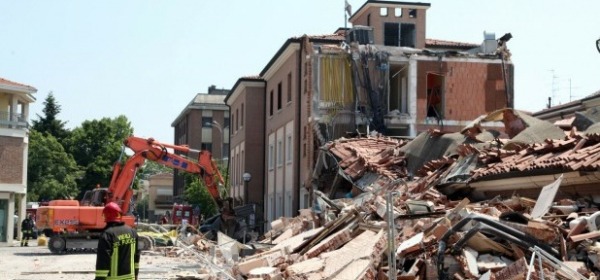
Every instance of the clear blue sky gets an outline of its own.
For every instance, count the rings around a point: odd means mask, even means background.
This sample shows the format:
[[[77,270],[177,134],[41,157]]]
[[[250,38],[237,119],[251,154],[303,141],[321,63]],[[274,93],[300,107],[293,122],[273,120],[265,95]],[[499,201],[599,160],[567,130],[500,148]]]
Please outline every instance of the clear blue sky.
[[[32,105],[30,118],[36,119],[48,92],[52,91],[62,108],[59,118],[66,121],[69,128],[80,125],[82,121],[124,115],[131,121],[137,136],[152,137],[167,143],[173,143],[173,129],[170,125],[196,93],[203,93],[213,84],[220,88],[231,88],[239,77],[258,74],[287,39],[292,36],[326,34],[344,26],[344,0],[313,0],[291,1],[286,0],[174,1],[61,1],[16,1],[0,0],[0,77],[34,86],[38,89],[36,103]],[[497,1],[463,0],[435,0],[428,11],[427,38],[476,43],[482,43],[484,30],[496,33],[497,38],[510,31],[514,38],[508,43],[516,69],[515,78],[516,108],[533,111],[544,108],[548,97],[554,95],[557,104],[568,102],[571,94],[576,100],[600,89],[600,55],[595,48],[595,40],[600,37],[600,1],[508,0]],[[363,0],[349,0],[354,12],[363,4]]]

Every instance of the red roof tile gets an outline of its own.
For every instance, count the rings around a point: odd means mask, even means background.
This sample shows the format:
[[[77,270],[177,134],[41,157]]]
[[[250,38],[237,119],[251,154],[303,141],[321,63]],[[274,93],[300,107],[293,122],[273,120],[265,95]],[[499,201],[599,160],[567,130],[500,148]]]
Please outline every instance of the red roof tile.
[[[19,83],[2,78],[0,78],[0,85],[13,86],[19,87],[23,87],[33,91],[38,91],[34,87],[27,85]]]
[[[522,149],[516,150],[491,149],[479,152],[479,161],[487,166],[473,170],[471,180],[476,180],[486,176],[496,175],[513,172],[518,172],[550,168],[554,169],[576,171],[594,171],[600,168],[600,134],[588,134],[585,138],[580,136],[565,138],[565,140],[547,140],[543,143],[538,143],[524,146]]]
[[[339,166],[344,169],[344,172],[353,179],[357,179],[363,176],[365,172],[375,172],[390,178],[396,178],[406,176],[404,156],[397,150],[408,142],[385,137],[369,137],[367,138],[339,139],[326,145],[326,149],[339,158]]]

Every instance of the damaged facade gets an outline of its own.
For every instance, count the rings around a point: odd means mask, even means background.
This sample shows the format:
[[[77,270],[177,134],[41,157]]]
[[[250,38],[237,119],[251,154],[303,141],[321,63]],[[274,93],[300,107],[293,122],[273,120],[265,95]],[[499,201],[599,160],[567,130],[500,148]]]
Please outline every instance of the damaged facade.
[[[231,162],[231,170],[237,170],[232,191],[247,201],[261,200],[267,223],[282,216],[291,217],[300,209],[310,206],[311,173],[317,161],[318,148],[328,141],[350,134],[365,134],[374,130],[384,134],[412,138],[431,128],[439,128],[445,131],[457,131],[478,116],[513,104],[513,67],[508,49],[501,47],[493,34],[486,33],[485,40],[481,45],[440,40],[426,39],[426,12],[431,4],[391,1],[368,1],[349,18],[353,26],[330,35],[306,35],[288,39],[255,79],[262,84],[263,99],[248,98],[245,85],[245,77],[236,82],[237,92],[228,96],[226,100],[229,106],[236,106],[241,118],[247,119],[256,117],[248,105],[248,100],[264,100],[264,130],[263,159],[264,171],[260,176],[264,177],[264,188],[250,180],[247,191],[244,184],[238,177],[257,163],[255,159],[248,160],[243,155],[243,145],[231,150],[231,154],[239,153],[238,160]],[[244,144],[245,133],[233,134],[232,140]]]

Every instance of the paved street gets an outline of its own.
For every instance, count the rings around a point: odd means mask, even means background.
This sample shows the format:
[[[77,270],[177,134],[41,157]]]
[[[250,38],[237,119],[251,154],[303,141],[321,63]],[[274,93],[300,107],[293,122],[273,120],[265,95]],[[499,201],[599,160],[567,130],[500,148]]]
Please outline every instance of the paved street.
[[[20,279],[46,279],[51,280],[58,279],[77,280],[94,278],[96,254],[92,253],[71,253],[63,255],[54,255],[44,246],[37,246],[36,239],[30,242],[30,247],[19,247],[18,242],[12,247],[0,247],[0,279],[8,279],[15,280]],[[165,257],[153,252],[144,252],[141,258],[139,279],[177,279],[177,275],[187,275],[197,271],[199,266],[190,259]]]

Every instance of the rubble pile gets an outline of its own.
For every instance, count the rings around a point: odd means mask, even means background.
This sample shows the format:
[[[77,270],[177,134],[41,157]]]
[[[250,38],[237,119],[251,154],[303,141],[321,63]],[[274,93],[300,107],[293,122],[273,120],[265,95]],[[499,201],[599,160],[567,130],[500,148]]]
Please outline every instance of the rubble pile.
[[[577,211],[564,216],[562,210],[579,208],[578,202],[565,200],[557,201],[551,210],[540,219],[531,219],[531,210],[535,208],[536,202],[529,199],[514,197],[504,200],[498,198],[472,204],[466,199],[459,201],[449,201],[436,191],[427,190],[438,195],[428,197],[424,200],[412,200],[421,194],[411,192],[409,183],[407,188],[397,187],[353,200],[330,201],[340,209],[329,208],[318,218],[305,209],[301,215],[293,219],[282,219],[273,221],[269,239],[261,241],[275,246],[259,254],[242,259],[233,270],[249,279],[386,279],[391,268],[395,267],[394,277],[401,279],[517,279],[543,279],[550,276],[557,279],[590,279],[600,267],[597,256],[600,244],[593,241],[600,235],[595,227],[585,226],[598,216],[575,218]],[[393,200],[393,211],[386,211],[382,193],[399,191]],[[385,222],[387,213],[393,213],[393,233]],[[393,241],[388,241],[389,236],[393,236]]]
[[[380,136],[337,140],[323,146],[317,158],[311,188],[312,208],[300,210],[296,217],[283,217],[270,223],[269,230],[258,243],[241,244],[220,234],[218,244],[202,242],[201,236],[195,243],[171,249],[177,257],[186,251],[212,266],[211,277],[237,279],[546,279],[596,279],[600,268],[600,194],[596,189],[600,179],[600,136],[598,127],[592,124],[586,133],[567,127],[565,131],[508,108],[477,120],[503,120],[512,139],[499,139],[501,133],[485,130],[476,122],[461,133],[427,132],[410,141]],[[494,194],[499,185],[503,191],[502,195]]]
[[[497,139],[485,143],[474,141],[472,137],[457,134],[445,135],[439,131],[430,131],[416,143],[380,137],[341,139],[325,145],[314,177],[318,179],[313,191],[316,201],[314,209],[303,209],[298,217],[276,220],[262,242],[275,245],[271,249],[241,260],[234,272],[249,279],[433,279],[595,279],[600,267],[598,260],[599,239],[600,212],[597,207],[598,199],[592,195],[571,196],[558,191],[563,180],[561,173],[573,171],[596,172],[598,134],[565,133],[565,138],[532,143],[513,141],[509,149],[503,149],[511,141]],[[471,202],[464,193],[442,194],[437,187],[460,183],[466,185],[472,180],[502,174],[543,170],[548,173],[554,167],[557,180],[537,191],[537,199],[518,195],[519,189],[514,188],[512,197],[495,196]],[[423,161],[419,169],[413,171],[407,162],[410,158]],[[532,135],[537,129],[531,126],[523,131]],[[327,183],[322,180],[329,173],[335,173]],[[564,180],[568,186],[574,179],[570,177]]]

